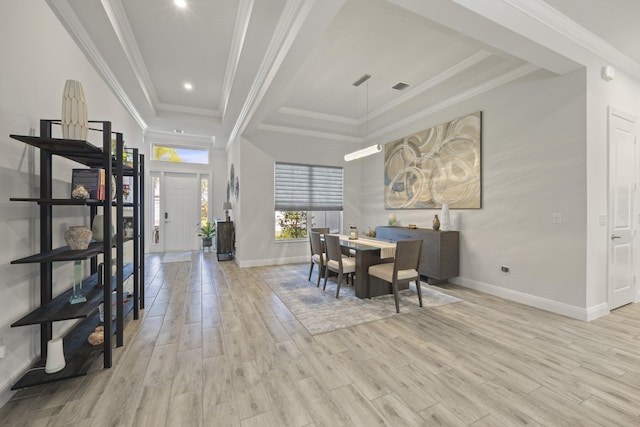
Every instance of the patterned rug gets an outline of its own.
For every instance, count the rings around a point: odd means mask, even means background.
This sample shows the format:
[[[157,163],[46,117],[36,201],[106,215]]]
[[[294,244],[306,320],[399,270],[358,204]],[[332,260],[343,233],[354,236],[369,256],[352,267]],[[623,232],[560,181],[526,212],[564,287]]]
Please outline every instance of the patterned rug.
[[[287,270],[287,273],[267,274],[262,278],[265,282],[312,335],[319,334],[397,315],[395,308],[394,298],[392,294],[366,299],[356,298],[354,287],[343,282],[338,300],[335,298],[336,286],[335,278],[328,278],[326,291],[322,291],[323,279],[320,283],[320,288],[316,287],[317,274],[315,268],[310,283],[308,279],[308,264],[300,267]],[[426,283],[421,283],[423,298],[423,308],[419,307],[418,296],[413,282],[408,289],[400,291],[400,314],[402,314],[458,302],[463,300],[439,292]]]

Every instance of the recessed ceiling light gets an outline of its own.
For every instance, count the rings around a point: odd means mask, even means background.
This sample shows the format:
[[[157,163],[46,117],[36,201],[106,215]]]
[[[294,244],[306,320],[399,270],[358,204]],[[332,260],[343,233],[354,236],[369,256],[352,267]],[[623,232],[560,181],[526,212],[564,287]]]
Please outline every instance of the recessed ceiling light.
[[[186,8],[187,5],[186,0],[174,0],[175,5],[180,8]]]
[[[174,129],[174,133],[176,133],[183,134],[184,132],[184,130],[182,129]]]
[[[184,85],[184,89],[189,91],[193,89],[193,85],[191,83],[187,82],[185,82]]]

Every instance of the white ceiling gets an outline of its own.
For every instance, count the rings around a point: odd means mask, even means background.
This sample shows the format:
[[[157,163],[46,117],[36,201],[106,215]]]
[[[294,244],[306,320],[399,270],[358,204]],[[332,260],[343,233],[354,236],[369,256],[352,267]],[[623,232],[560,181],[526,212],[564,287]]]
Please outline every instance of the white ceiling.
[[[577,69],[594,56],[631,73],[640,71],[640,26],[635,24],[640,15],[640,3],[636,0],[486,0],[234,0],[187,0],[187,9],[178,9],[171,0],[46,0],[112,90],[148,132],[171,134],[177,128],[188,134],[214,139],[217,148],[224,148],[232,138],[257,132],[277,131],[325,138],[357,144],[394,129],[419,114],[426,114],[539,69],[562,74]],[[373,77],[357,88],[352,83],[366,73]],[[401,92],[391,87],[400,81],[411,85]],[[182,86],[187,80],[195,87],[189,93]]]

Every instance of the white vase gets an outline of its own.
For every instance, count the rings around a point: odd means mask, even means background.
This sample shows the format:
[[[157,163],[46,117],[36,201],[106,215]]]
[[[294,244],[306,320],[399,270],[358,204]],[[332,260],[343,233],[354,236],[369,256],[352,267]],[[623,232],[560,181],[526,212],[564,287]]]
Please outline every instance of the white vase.
[[[94,217],[92,225],[92,236],[94,240],[100,242],[104,241],[104,216],[100,214]],[[116,234],[112,223],[111,229],[112,237]]]
[[[61,120],[62,134],[64,139],[68,139],[87,140],[88,126],[88,118],[86,101],[82,85],[79,81],[73,80],[67,80],[64,87],[62,102],[62,111]]]
[[[449,230],[450,222],[450,218],[449,207],[447,203],[443,203],[442,206],[440,221],[440,226],[441,224],[440,230],[445,231]]]

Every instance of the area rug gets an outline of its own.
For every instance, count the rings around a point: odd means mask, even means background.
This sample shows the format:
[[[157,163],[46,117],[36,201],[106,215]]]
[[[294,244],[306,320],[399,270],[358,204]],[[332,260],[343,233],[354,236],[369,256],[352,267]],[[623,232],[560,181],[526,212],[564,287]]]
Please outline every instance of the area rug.
[[[161,262],[163,263],[184,262],[190,262],[191,260],[191,255],[192,255],[190,251],[186,251],[188,252],[169,252],[164,255]]]
[[[356,298],[354,287],[343,283],[341,287],[339,298],[335,298],[336,282],[330,278],[327,282],[326,290],[322,290],[323,283],[321,279],[320,288],[316,287],[317,277],[314,270],[311,283],[308,279],[308,266],[297,269],[289,269],[286,275],[280,274],[267,274],[262,277],[265,282],[311,334],[315,335],[397,315],[395,308],[394,298],[392,294],[366,299]],[[423,298],[423,308],[420,307],[414,282],[409,289],[400,291],[400,314],[404,314],[458,302],[463,300],[437,291],[425,283],[421,283]]]

